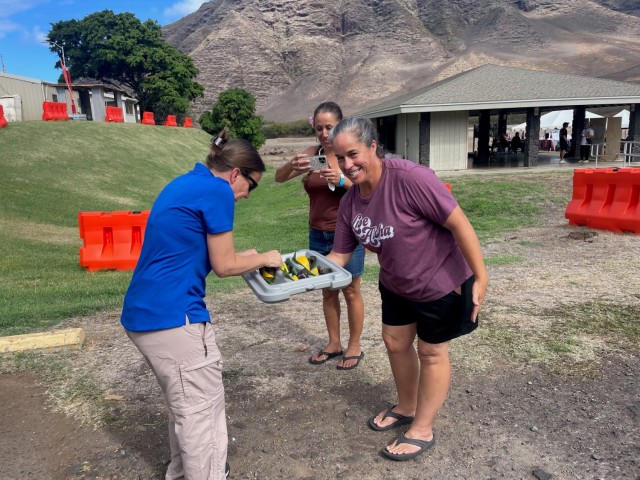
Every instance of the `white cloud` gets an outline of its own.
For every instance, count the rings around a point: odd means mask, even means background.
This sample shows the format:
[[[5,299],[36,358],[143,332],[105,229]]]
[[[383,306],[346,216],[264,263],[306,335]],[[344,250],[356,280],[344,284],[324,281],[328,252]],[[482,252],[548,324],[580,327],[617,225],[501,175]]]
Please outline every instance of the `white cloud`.
[[[0,18],[0,38],[2,38],[8,34],[12,32],[16,31],[20,29],[19,25],[11,21]]]
[[[43,3],[47,3],[40,0],[26,0],[19,2],[12,0],[0,0],[0,38],[17,31],[21,31],[24,32],[24,27],[20,24],[12,20],[11,17],[31,9]]]
[[[36,27],[33,27],[30,33],[30,38],[37,43],[41,43],[46,42],[47,38],[48,38],[48,34],[42,31],[39,26],[34,26]]]
[[[163,13],[165,17],[170,19],[177,18],[181,18],[187,15],[196,11],[204,2],[201,0],[182,0],[177,3],[165,9]]]
[[[0,18],[7,18],[12,16],[18,13],[29,10],[33,8],[39,4],[44,2],[38,1],[27,1],[17,2],[14,0],[0,0]]]

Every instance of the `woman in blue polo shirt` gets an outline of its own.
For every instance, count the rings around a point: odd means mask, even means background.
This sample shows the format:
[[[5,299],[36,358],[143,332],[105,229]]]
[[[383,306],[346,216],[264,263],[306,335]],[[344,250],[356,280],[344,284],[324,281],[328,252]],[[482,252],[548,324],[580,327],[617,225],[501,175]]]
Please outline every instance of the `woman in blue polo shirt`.
[[[227,447],[227,437],[221,357],[204,300],[206,289],[205,278],[212,269],[218,277],[240,275],[264,266],[279,267],[283,259],[278,251],[259,253],[254,250],[235,252],[233,230],[235,200],[248,197],[257,186],[266,168],[257,151],[245,140],[227,140],[226,128],[212,143],[205,164],[198,163],[193,170],[171,181],[158,196],[149,215],[140,257],[124,300],[121,322],[128,335],[150,365],[159,383],[169,409],[169,432],[171,459],[166,475],[166,479],[213,480],[225,478]]]

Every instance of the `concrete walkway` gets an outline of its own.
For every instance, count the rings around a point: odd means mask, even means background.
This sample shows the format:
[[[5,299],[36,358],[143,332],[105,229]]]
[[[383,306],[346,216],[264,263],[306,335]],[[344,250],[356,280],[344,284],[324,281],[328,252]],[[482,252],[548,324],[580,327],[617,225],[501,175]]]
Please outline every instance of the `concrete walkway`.
[[[469,160],[469,166],[467,170],[449,171],[438,171],[438,176],[445,177],[452,177],[464,175],[489,175],[522,173],[522,174],[558,172],[572,171],[576,169],[589,168],[623,168],[623,163],[622,159],[615,161],[604,162],[600,161],[596,163],[593,158],[589,163],[581,163],[574,161],[563,164],[559,163],[559,152],[540,152],[538,159],[538,166],[534,167],[523,167],[524,154],[520,153],[516,154],[505,154],[497,159],[492,159],[489,166],[474,167],[471,158]]]

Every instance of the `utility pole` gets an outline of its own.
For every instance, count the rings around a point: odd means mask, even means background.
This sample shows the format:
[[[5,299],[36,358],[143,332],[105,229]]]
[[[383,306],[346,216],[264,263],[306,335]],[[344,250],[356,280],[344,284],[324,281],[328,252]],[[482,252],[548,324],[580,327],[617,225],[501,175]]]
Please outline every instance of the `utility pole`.
[[[3,61],[3,57],[1,53],[0,54],[0,61],[2,68],[2,73],[6,73],[5,68],[4,62]]]
[[[61,51],[61,65],[63,76],[69,92],[71,102],[71,106],[72,114],[76,114],[76,108],[74,99],[73,94],[71,78],[70,73],[67,68],[65,58],[64,51],[64,47],[53,41],[47,38],[45,42],[57,46]]]

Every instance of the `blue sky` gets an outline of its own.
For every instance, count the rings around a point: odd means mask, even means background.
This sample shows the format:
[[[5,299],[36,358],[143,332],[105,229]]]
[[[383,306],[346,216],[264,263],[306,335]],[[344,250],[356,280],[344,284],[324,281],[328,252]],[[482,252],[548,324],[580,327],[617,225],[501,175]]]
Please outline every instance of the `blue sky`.
[[[204,0],[28,0],[0,0],[0,52],[6,73],[53,82],[57,81],[62,71],[53,67],[58,59],[43,42],[51,28],[51,24],[61,20],[81,19],[92,13],[108,9],[117,13],[130,12],[142,21],[149,19],[155,20],[161,25],[165,25],[185,16],[199,8]]]

